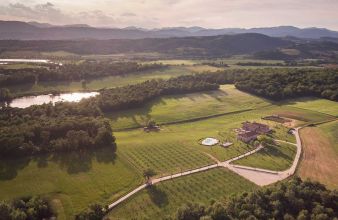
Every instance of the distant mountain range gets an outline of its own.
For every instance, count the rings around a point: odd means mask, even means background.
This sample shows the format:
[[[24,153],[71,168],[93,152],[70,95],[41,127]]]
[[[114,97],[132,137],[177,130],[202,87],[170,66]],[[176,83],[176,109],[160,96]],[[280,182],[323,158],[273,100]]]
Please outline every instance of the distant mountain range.
[[[338,38],[338,32],[322,28],[305,28],[303,29],[291,26],[285,26],[261,28],[242,29],[238,28],[210,29],[199,27],[178,27],[155,29],[146,29],[134,27],[120,28],[100,28],[94,27],[84,24],[57,26],[45,23],[12,21],[0,21],[0,40],[59,40],[82,39],[95,39],[99,40],[116,39],[131,39],[154,38],[185,37],[196,36],[194,37],[206,36],[229,35],[252,33],[262,34],[273,37],[291,37],[312,39],[329,38]]]
[[[200,37],[182,37],[160,38],[130,39],[90,40],[66,40],[44,41],[39,41],[35,40],[31,41],[5,40],[0,41],[0,51],[14,51],[18,50],[25,51],[65,51],[77,54],[104,54],[139,53],[150,53],[155,52],[168,55],[179,56],[199,57],[206,56],[222,56],[242,54],[252,54],[260,51],[271,50],[292,45],[292,42],[281,38],[270,37],[262,34],[249,33],[247,34],[212,36]]]

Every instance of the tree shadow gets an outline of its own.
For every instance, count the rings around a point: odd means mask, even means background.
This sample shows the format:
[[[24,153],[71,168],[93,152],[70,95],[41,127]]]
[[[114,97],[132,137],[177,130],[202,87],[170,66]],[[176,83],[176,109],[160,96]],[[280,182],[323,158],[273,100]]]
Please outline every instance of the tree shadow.
[[[87,151],[83,151],[77,152],[73,151],[73,152],[58,154],[53,154],[51,158],[51,161],[58,163],[61,168],[62,169],[66,170],[68,174],[74,174],[82,172],[88,172],[92,167],[92,155]]]
[[[218,90],[217,90],[213,92],[209,92],[208,95],[212,97],[218,101],[221,102],[223,102],[223,99],[221,99],[225,97],[223,96],[228,96],[229,94],[225,91],[220,89]]]
[[[151,200],[155,205],[159,207],[163,207],[167,205],[168,205],[168,198],[167,194],[163,191],[161,190],[157,187],[153,185],[147,187],[147,193],[148,193]]]
[[[87,172],[91,170],[92,166],[93,160],[95,160],[99,163],[103,163],[107,164],[110,163],[114,164],[116,157],[115,150],[116,152],[116,145],[112,146],[93,150],[94,149],[87,150],[89,149],[75,151],[64,153],[53,154],[51,157],[51,161],[57,163],[62,169],[66,170],[68,174],[75,174],[83,172]]]
[[[48,154],[44,154],[32,156],[28,156],[19,158],[0,158],[0,181],[5,180],[11,180],[17,177],[18,171],[23,169],[29,165],[31,161],[36,162],[38,168],[44,168],[48,167],[50,162],[56,163],[61,169],[66,171],[69,174],[75,174],[83,172],[87,172],[91,170],[92,166],[93,160],[95,160],[99,163],[114,164],[116,159],[116,145],[109,147],[99,148],[101,149],[82,150],[67,152]]]

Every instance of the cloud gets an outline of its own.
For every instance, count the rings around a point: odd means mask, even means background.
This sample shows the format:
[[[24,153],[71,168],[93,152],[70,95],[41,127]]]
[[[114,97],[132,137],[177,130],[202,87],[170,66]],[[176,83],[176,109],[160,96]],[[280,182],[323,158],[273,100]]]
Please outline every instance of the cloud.
[[[124,17],[133,17],[138,16],[134,13],[126,12],[127,13],[122,13],[121,16]]]
[[[99,10],[88,11],[68,14],[59,9],[55,7],[55,5],[49,2],[42,4],[37,4],[31,7],[20,3],[9,4],[8,6],[0,6],[0,14],[4,17],[15,18],[19,20],[29,21],[48,22],[54,24],[66,24],[85,23],[93,25],[107,25],[114,24],[115,20],[113,16],[105,13]]]
[[[330,27],[328,28],[338,29],[338,0],[280,0],[276,1],[268,0],[168,0],[83,0],[48,0],[50,1],[36,0],[27,1],[21,0],[1,0],[0,7],[0,19],[4,19],[45,22],[56,24],[63,24],[86,23],[93,26],[105,26],[116,27],[135,26],[152,28],[156,27],[177,26],[200,26],[217,28],[228,27],[255,27],[285,25],[293,25],[302,27],[311,26]]]

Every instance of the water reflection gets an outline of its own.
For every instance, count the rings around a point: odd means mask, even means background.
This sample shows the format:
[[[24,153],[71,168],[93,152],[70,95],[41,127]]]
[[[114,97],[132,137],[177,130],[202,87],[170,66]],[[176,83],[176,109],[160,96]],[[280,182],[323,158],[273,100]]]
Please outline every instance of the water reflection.
[[[54,95],[50,94],[49,95],[29,96],[23,97],[12,100],[9,105],[10,107],[25,108],[26,108],[33,105],[41,105],[47,103],[52,102],[53,104],[57,102],[78,102],[83,99],[93,97],[99,94],[98,92],[88,92],[84,93],[77,92],[73,93],[66,93],[58,95]]]
[[[45,59],[0,59],[0,62],[16,62],[31,63],[46,63],[50,62],[49,60]]]

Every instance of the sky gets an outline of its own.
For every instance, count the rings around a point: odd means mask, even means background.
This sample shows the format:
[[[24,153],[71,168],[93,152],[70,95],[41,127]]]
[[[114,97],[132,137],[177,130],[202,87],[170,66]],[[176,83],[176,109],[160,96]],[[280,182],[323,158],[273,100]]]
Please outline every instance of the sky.
[[[320,27],[338,30],[338,0],[49,0],[45,1],[41,0],[0,0],[0,20],[34,21],[59,25],[70,24],[88,24],[92,26],[103,27],[118,27],[118,28],[131,26],[147,28],[175,27],[182,26],[199,26],[209,28],[241,28],[268,27],[286,25],[290,25],[300,27]]]

